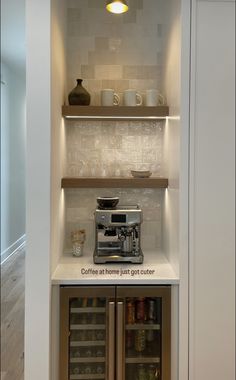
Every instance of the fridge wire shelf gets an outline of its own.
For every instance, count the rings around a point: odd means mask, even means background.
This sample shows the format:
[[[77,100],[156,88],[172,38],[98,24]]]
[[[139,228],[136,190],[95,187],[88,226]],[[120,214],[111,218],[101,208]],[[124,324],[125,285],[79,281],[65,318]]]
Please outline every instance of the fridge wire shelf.
[[[105,346],[105,341],[98,341],[94,340],[96,341],[71,341],[70,343],[70,347],[85,347],[96,346],[94,347],[99,346]]]
[[[159,330],[161,329],[160,324],[126,324],[126,330],[140,330],[138,329],[145,330]]]
[[[156,363],[160,363],[160,358],[158,357],[134,357],[130,358],[128,356],[125,360],[125,363],[128,364],[144,364],[151,363],[149,364]]]
[[[99,380],[103,380],[103,379],[105,380],[105,375],[103,374],[88,374],[90,375],[82,374],[77,374],[79,375],[75,374],[77,375],[70,375],[70,380],[97,380],[95,379]]]
[[[104,363],[105,361],[105,357],[82,357],[78,358],[70,358],[70,362],[71,364],[76,363]]]
[[[105,324],[71,324],[70,326],[70,330],[105,330],[106,328]]]
[[[106,312],[106,308],[104,307],[86,307],[74,308],[74,307],[70,309],[70,312],[73,313],[104,313]]]

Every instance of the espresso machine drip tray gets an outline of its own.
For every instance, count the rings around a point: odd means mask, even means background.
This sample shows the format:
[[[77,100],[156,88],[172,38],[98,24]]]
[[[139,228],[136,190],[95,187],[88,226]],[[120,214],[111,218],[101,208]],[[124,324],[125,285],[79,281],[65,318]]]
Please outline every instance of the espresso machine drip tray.
[[[96,234],[94,256],[94,263],[100,264],[107,263],[143,263],[143,254],[141,248],[141,234],[142,212],[139,206],[135,205],[136,206],[119,206],[119,208],[110,210],[108,209],[97,209],[95,212],[95,228]]]
[[[143,255],[141,251],[138,255],[139,256],[134,255],[130,256],[127,256],[127,254],[122,254],[119,252],[115,253],[115,251],[111,252],[107,251],[106,253],[99,251],[101,252],[98,251],[94,252],[94,263],[96,264],[115,263],[128,263],[139,264],[143,263]]]

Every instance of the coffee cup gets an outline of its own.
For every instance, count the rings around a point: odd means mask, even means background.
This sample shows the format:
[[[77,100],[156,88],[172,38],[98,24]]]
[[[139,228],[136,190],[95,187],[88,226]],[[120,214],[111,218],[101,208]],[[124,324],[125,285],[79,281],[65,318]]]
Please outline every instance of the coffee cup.
[[[163,105],[165,104],[165,100],[164,96],[160,94],[158,90],[154,89],[149,89],[147,90],[146,91],[146,106],[152,106]]]
[[[101,90],[101,102],[102,106],[114,106],[119,105],[120,101],[120,99],[117,93],[112,89],[105,89]]]
[[[124,105],[127,106],[138,106],[142,105],[142,97],[136,90],[132,89],[129,89],[124,91]]]

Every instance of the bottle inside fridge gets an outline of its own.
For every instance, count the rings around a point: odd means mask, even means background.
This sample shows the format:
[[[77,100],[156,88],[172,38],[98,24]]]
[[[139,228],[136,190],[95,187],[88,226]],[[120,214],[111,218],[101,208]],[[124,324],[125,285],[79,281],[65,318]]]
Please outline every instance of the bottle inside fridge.
[[[149,297],[140,297],[136,298],[126,298],[125,307],[125,332],[126,336],[125,343],[125,360],[126,364],[125,377],[126,380],[161,380],[161,302],[161,298],[157,297],[153,298]]]

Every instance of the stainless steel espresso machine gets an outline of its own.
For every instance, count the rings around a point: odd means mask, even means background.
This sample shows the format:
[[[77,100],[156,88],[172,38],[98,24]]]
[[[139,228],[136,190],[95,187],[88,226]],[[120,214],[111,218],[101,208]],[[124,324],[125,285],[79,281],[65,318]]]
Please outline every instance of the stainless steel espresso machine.
[[[98,207],[95,212],[95,240],[94,263],[98,264],[103,263],[122,262],[129,263],[143,263],[143,254],[141,248],[141,233],[142,211],[138,205],[133,206],[105,207]]]

